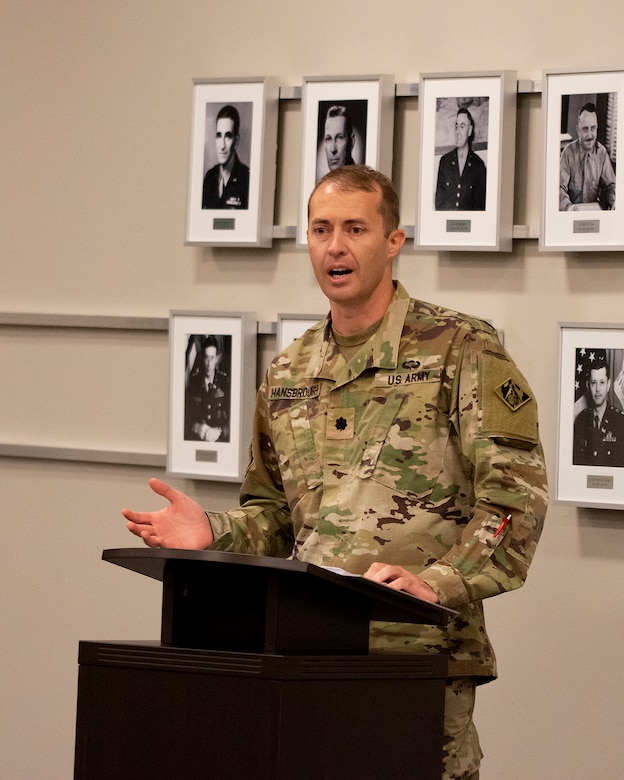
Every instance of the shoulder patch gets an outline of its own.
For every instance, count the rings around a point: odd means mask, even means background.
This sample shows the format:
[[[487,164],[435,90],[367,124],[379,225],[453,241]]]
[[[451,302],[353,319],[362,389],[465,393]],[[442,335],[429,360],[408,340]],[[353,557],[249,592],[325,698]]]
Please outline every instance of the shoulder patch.
[[[495,392],[510,409],[514,412],[520,408],[526,403],[532,399],[532,395],[519,384],[510,377],[504,383],[495,388]]]
[[[487,436],[523,448],[530,448],[539,442],[537,415],[537,403],[523,375],[512,362],[484,353],[481,357],[481,377],[480,381],[481,397],[482,431]]]

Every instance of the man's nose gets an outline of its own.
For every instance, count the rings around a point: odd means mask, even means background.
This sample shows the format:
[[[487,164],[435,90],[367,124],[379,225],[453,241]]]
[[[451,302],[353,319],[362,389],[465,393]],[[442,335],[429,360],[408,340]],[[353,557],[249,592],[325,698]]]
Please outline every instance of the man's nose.
[[[344,236],[341,230],[333,230],[332,237],[328,249],[329,253],[333,256],[337,256],[341,255],[345,253],[345,247]]]

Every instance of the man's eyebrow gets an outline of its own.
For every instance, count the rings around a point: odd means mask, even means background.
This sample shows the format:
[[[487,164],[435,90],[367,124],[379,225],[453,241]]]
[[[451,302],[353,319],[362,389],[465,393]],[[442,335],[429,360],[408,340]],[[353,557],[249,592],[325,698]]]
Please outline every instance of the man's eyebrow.
[[[355,225],[367,225],[368,223],[365,218],[361,217],[362,218],[354,218],[342,221],[342,225],[345,227],[349,227]]]
[[[353,218],[347,219],[339,223],[343,226],[348,227],[354,225],[358,225],[367,224],[366,219],[364,218]],[[318,225],[330,225],[332,221],[327,218],[315,218],[311,220],[311,224]]]

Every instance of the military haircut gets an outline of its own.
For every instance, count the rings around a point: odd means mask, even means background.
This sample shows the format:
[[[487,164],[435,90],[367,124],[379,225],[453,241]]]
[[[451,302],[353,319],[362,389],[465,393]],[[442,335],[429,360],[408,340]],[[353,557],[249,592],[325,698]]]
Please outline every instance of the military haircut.
[[[220,119],[225,118],[230,119],[233,123],[233,133],[237,138],[240,133],[240,116],[238,110],[234,106],[228,105],[224,105],[219,111],[216,118],[216,124]]]
[[[332,105],[328,110],[326,114],[326,120],[335,117],[343,117],[345,121],[345,135],[350,139],[353,132],[353,126],[351,118],[347,110],[346,106],[336,105]]]
[[[379,191],[381,195],[379,211],[382,217],[386,237],[399,226],[400,212],[399,197],[391,180],[380,172],[366,165],[345,165],[329,172],[321,179],[311,194],[308,203],[308,217],[310,210],[310,202],[318,188],[326,184],[332,184],[338,189],[344,191],[357,191],[374,192]]]

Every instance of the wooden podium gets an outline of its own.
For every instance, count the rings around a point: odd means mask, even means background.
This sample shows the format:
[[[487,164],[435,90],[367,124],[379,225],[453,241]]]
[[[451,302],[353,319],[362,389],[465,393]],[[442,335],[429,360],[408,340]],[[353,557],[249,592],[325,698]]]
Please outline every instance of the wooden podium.
[[[443,655],[368,654],[368,629],[370,619],[444,625],[455,612],[358,577],[302,562],[227,553],[136,548],[104,551],[103,559],[163,582],[161,642],[80,642],[79,676],[74,780],[196,780],[208,778],[240,780],[343,780],[387,777],[440,780],[446,661]]]

